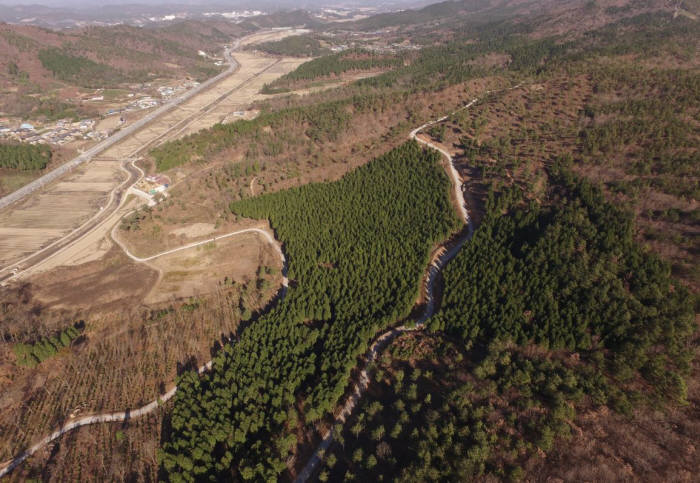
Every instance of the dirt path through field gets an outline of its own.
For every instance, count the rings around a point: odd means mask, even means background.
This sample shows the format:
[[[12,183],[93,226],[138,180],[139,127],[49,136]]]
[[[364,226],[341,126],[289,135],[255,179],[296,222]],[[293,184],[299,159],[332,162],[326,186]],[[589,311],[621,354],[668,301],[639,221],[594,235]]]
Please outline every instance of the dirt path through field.
[[[363,359],[364,368],[360,371],[358,381],[353,384],[350,395],[343,404],[334,412],[335,424],[345,422],[368,387],[370,380],[367,368],[371,362],[375,361],[384,348],[400,334],[423,329],[427,320],[433,315],[435,310],[434,295],[436,277],[443,268],[472,236],[474,231],[468,212],[462,188],[462,181],[454,165],[454,160],[449,152],[417,136],[419,132],[429,126],[443,121],[460,110],[469,108],[479,100],[475,99],[451,114],[424,124],[413,130],[408,137],[439,152],[447,159],[449,166],[448,172],[452,181],[458,203],[457,209],[466,227],[456,239],[449,241],[444,250],[437,251],[427,270],[424,280],[425,288],[425,307],[422,315],[410,324],[393,328],[379,335],[372,344]],[[145,415],[157,409],[161,404],[174,396],[177,390],[176,385],[159,398],[138,409],[83,417],[67,424],[46,437],[0,468],[0,477],[7,474],[41,448],[75,428],[82,426],[104,422],[124,421]],[[285,267],[286,261],[280,245],[268,232],[258,229],[252,228],[194,243],[144,258],[136,257],[128,252],[128,249],[115,239],[129,257],[138,262],[145,262],[168,254],[187,249],[219,239],[251,231],[259,232],[276,248]],[[329,429],[322,435],[322,440],[310,459],[295,480],[295,483],[303,483],[314,473],[322,461],[323,456],[333,440],[333,432]],[[284,271],[281,298],[286,294],[288,281]],[[213,361],[209,361],[197,370],[201,373],[210,369]]]
[[[235,59],[227,50],[226,55],[230,62],[237,67],[211,85],[151,120],[147,124],[100,151],[99,155],[79,164],[56,180],[42,187],[32,194],[0,211],[0,282],[12,279],[29,268],[36,273],[41,263],[41,270],[47,270],[66,262],[70,257],[55,257],[54,253],[68,244],[72,246],[71,253],[83,258],[87,256],[78,252],[94,250],[96,242],[90,232],[113,213],[121,209],[120,198],[135,180],[130,175],[124,176],[124,166],[132,169],[129,161],[143,151],[171,139],[211,126],[231,114],[245,108],[249,103],[263,96],[259,92],[263,85],[295,68],[306,59],[279,58],[250,52],[236,52]],[[254,43],[273,35],[283,35],[287,32],[262,32],[245,38],[245,43]],[[44,264],[44,259],[50,256],[52,260]]]
[[[70,421],[26,450],[14,459],[4,464],[0,470],[0,478],[6,475],[32,455],[45,446],[68,432],[79,427],[98,423],[128,421],[129,419],[141,417],[152,412],[174,396],[177,390],[176,385],[155,400],[137,409],[128,409],[124,411],[86,416]],[[137,257],[131,254],[125,246],[115,238],[115,242],[120,246],[128,257],[137,262],[144,263],[176,252],[193,248],[217,240],[224,239],[247,233],[255,233],[260,235],[272,246],[278,254],[284,268],[286,264],[286,260],[280,244],[269,232],[261,229],[252,228],[237,231],[160,253],[144,258]],[[289,283],[284,269],[280,294],[280,299],[284,297]],[[199,373],[209,370],[212,364],[211,360],[197,369]]]

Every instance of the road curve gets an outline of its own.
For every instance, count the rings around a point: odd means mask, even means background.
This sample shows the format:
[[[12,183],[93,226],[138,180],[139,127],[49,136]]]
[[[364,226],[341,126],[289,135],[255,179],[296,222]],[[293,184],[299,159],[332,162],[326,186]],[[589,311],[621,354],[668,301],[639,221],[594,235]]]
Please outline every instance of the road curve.
[[[368,387],[370,382],[368,370],[369,365],[376,360],[384,348],[400,334],[423,329],[427,320],[432,316],[435,310],[434,291],[434,282],[438,274],[449,260],[453,258],[473,234],[473,228],[462,189],[462,181],[455,166],[452,156],[444,149],[418,137],[418,133],[427,127],[443,121],[460,110],[467,109],[476,103],[478,99],[474,99],[466,105],[450,114],[433,121],[428,122],[414,129],[409,135],[411,139],[438,151],[445,157],[449,165],[448,171],[453,185],[455,197],[457,201],[460,218],[465,222],[467,229],[444,250],[438,252],[428,267],[425,279],[425,291],[426,295],[425,308],[422,315],[410,325],[403,325],[388,330],[377,337],[368,350],[363,359],[364,368],[360,371],[357,382],[352,385],[351,393],[343,404],[334,413],[334,423],[323,435],[322,440],[305,466],[295,479],[295,483],[305,483],[317,469],[323,460],[324,455],[333,441],[333,433],[332,428],[337,424],[344,424]]]
[[[177,390],[177,386],[174,387],[158,398],[150,403],[137,409],[119,412],[99,414],[76,419],[66,424],[26,450],[21,454],[10,461],[0,470],[0,478],[7,475],[15,468],[25,461],[29,457],[51,442],[74,429],[84,426],[98,423],[127,421],[131,419],[140,417],[153,411],[165,402],[173,397]],[[205,372],[211,368],[212,361],[210,361],[198,368],[199,373]]]
[[[129,258],[137,262],[146,262],[167,255],[199,246],[219,240],[246,233],[256,233],[262,235],[269,243],[275,247],[284,265],[285,257],[278,243],[270,233],[262,229],[256,228],[252,228],[244,229],[217,236],[206,240],[195,242],[150,256],[143,258],[133,255],[128,249],[116,236],[115,232],[118,226],[116,224],[112,229],[111,236],[113,240],[124,252]],[[286,283],[286,277],[283,282]]]
[[[0,478],[8,474],[32,455],[48,444],[70,431],[79,427],[94,424],[108,422],[120,422],[141,417],[154,411],[165,402],[172,398],[177,391],[177,384],[167,392],[151,402],[139,408],[119,412],[98,414],[79,418],[67,423],[29,448],[19,455],[6,463],[0,469]],[[144,263],[153,259],[215,241],[250,232],[257,233],[261,235],[276,249],[284,267],[286,260],[280,244],[269,232],[256,228],[250,228],[236,231],[174,249],[165,251],[145,258],[136,257],[112,234],[112,238],[122,249],[128,257],[137,262]],[[280,299],[285,296],[288,285],[288,280],[283,270],[282,288],[280,294]],[[212,359],[198,368],[198,372],[202,373],[211,369]]]
[[[443,121],[460,111],[469,108],[475,104],[480,99],[476,98],[465,105],[447,115],[419,126],[409,134],[409,138],[438,151],[447,159],[449,166],[449,172],[452,182],[460,216],[467,226],[466,230],[443,251],[438,253],[429,265],[425,280],[426,301],[423,314],[411,325],[404,325],[388,330],[376,338],[363,358],[364,367],[359,374],[358,381],[353,384],[351,393],[343,405],[338,408],[334,413],[335,420],[333,426],[344,423],[369,385],[370,380],[367,369],[370,363],[376,360],[378,356],[386,345],[402,333],[423,329],[426,321],[432,316],[435,310],[434,293],[434,281],[436,276],[448,261],[454,258],[463,245],[473,236],[474,228],[468,213],[468,208],[463,193],[462,182],[450,153],[438,146],[418,137],[418,133],[425,128]],[[293,483],[303,483],[307,481],[322,462],[323,457],[333,440],[333,434],[331,428],[323,434],[321,442]],[[522,82],[511,87],[499,91],[513,90],[522,87]],[[489,94],[495,91],[489,90],[484,93]]]
[[[467,226],[467,230],[447,248],[437,254],[429,265],[425,279],[426,298],[424,312],[413,324],[400,326],[386,331],[375,339],[364,358],[364,369],[360,372],[358,380],[353,386],[352,392],[344,404],[334,413],[335,419],[334,425],[338,423],[344,423],[369,385],[370,380],[367,368],[371,362],[375,361],[385,346],[402,333],[424,329],[425,322],[434,314],[434,282],[437,275],[447,262],[453,258],[473,234],[473,228],[462,189],[462,182],[456,169],[452,156],[445,150],[416,136],[422,129],[442,121],[460,110],[468,108],[479,100],[475,99],[466,105],[450,114],[439,119],[426,123],[410,132],[410,138],[440,152],[449,161],[449,174],[453,183],[460,216]],[[29,457],[48,444],[68,432],[82,426],[106,422],[119,422],[140,417],[156,410],[159,406],[173,397],[178,389],[176,385],[164,394],[153,401],[137,409],[82,417],[66,424],[0,467],[0,478],[7,475]],[[115,236],[111,237],[132,260],[142,263],[165,255],[247,232],[259,232],[276,248],[284,266],[286,259],[280,245],[267,231],[255,228],[237,231],[163,252],[146,258],[135,257]],[[309,478],[321,463],[325,452],[333,441],[333,432],[327,429],[321,442],[306,465],[296,478],[294,483],[303,483]],[[197,369],[199,373],[207,372],[212,366],[211,360]],[[285,296],[289,281],[284,275],[281,297]],[[517,85],[509,89],[521,87]]]
[[[0,209],[10,205],[24,198],[79,166],[118,142],[134,133],[158,117],[224,78],[235,72],[238,67],[238,63],[231,55],[228,46],[224,51],[224,55],[230,66],[224,71],[158,108],[137,121],[130,126],[116,133],[82,153],[78,156],[48,173],[0,199]],[[241,40],[236,40],[232,49],[235,50]]]
[[[122,195],[128,191],[128,187],[132,186],[144,177],[144,171],[135,164],[135,159],[128,162],[119,167],[128,174],[126,179],[111,191],[107,203],[87,221],[73,231],[43,248],[12,264],[0,269],[0,284],[10,279],[17,278],[22,275],[29,273],[50,260],[64,250],[72,246],[104,223],[108,222],[111,216],[117,212],[126,203],[127,197]],[[112,203],[116,203],[115,208],[111,209]],[[35,262],[31,261],[36,258],[40,258]],[[11,266],[16,268],[10,272]],[[20,269],[23,265],[25,268]]]

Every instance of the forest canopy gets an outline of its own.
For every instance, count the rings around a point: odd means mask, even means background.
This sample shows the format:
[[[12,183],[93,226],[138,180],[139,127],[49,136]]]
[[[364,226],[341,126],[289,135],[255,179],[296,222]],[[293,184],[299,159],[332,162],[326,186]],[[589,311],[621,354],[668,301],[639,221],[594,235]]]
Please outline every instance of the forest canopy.
[[[235,343],[226,346],[214,360],[212,372],[202,377],[188,372],[181,378],[172,417],[172,435],[161,451],[163,467],[172,481],[191,481],[204,478],[276,479],[285,468],[285,460],[298,444],[294,430],[300,421],[311,424],[333,409],[344,392],[358,356],[364,353],[371,339],[380,331],[408,315],[418,295],[421,277],[429,260],[430,249],[460,225],[448,197],[450,182],[441,166],[438,152],[421,149],[416,142],[408,142],[332,183],[314,184],[232,203],[231,211],[243,216],[269,219],[288,255],[290,288],[279,306],[250,325]],[[303,399],[304,413],[299,415],[295,402]]]
[[[515,481],[523,479],[535,456],[550,453],[559,442],[578,431],[576,412],[606,405],[627,416],[643,400],[655,407],[687,404],[685,382],[692,358],[693,306],[688,291],[670,279],[668,266],[636,243],[630,215],[604,200],[599,188],[555,167],[550,178],[549,196],[544,204],[526,203],[519,189],[507,188],[489,197],[487,215],[473,239],[445,269],[442,308],[430,323],[431,333],[406,333],[388,347],[371,376],[370,386],[347,422],[334,428],[334,443],[325,453],[318,481],[469,481],[481,477]]]
[[[38,170],[43,169],[47,166],[51,159],[52,153],[50,147],[46,145],[14,144],[0,143],[0,168],[4,168],[22,170]]]
[[[431,323],[433,330],[443,330],[464,340],[468,345],[486,344],[495,339],[509,339],[521,345],[533,343],[548,349],[563,349],[579,353],[620,387],[631,387],[642,378],[654,387],[659,397],[683,403],[686,395],[685,381],[693,355],[690,339],[694,329],[694,310],[692,298],[687,290],[671,278],[669,265],[637,243],[634,237],[634,224],[630,214],[606,201],[598,188],[563,169],[555,169],[550,188],[550,203],[544,206],[532,202],[525,206],[517,190],[506,191],[500,196],[491,196],[488,203],[488,214],[473,239],[445,270],[445,292],[440,312]],[[625,393],[613,394],[620,408],[628,406]]]

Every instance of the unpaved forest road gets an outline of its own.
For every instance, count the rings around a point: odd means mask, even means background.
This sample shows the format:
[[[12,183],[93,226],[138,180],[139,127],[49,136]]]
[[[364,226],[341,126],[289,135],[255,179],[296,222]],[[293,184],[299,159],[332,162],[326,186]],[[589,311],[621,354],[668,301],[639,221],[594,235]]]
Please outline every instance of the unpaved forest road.
[[[364,358],[365,367],[360,373],[358,382],[354,384],[351,394],[343,405],[335,413],[335,424],[344,423],[369,385],[370,380],[367,370],[369,363],[375,360],[387,344],[403,333],[423,329],[425,322],[434,314],[434,281],[436,276],[448,261],[452,259],[473,234],[473,227],[468,212],[462,189],[462,182],[456,169],[453,158],[447,151],[427,141],[421,139],[416,135],[424,128],[442,121],[462,110],[470,107],[479,100],[475,99],[466,105],[450,114],[434,121],[423,124],[410,133],[410,138],[440,152],[449,161],[449,173],[452,180],[460,215],[468,228],[446,250],[438,251],[428,268],[425,280],[425,309],[423,315],[412,326],[403,325],[389,330],[378,337],[371,346]],[[82,426],[105,422],[119,422],[143,416],[157,409],[160,405],[174,396],[177,390],[177,385],[160,397],[139,409],[83,417],[68,423],[5,464],[0,470],[0,478],[6,475],[40,449],[69,431]],[[307,464],[295,479],[295,483],[303,483],[312,475],[322,461],[323,455],[333,441],[333,432],[329,429]],[[131,259],[142,262],[170,253],[206,243],[229,236],[248,231],[260,231],[275,247],[280,255],[283,264],[286,268],[286,260],[280,245],[269,233],[258,229],[247,229],[175,249],[142,259],[131,255],[121,243],[114,239]],[[280,300],[285,296],[288,285],[288,278],[284,275]],[[212,367],[212,360],[198,368],[198,372],[203,373]],[[521,87],[517,85],[509,89]]]
[[[206,240],[195,242],[150,256],[144,258],[138,257],[129,252],[128,248],[117,238],[115,232],[118,224],[112,230],[112,238],[119,246],[129,258],[137,262],[145,262],[167,255],[213,242],[219,240],[246,233],[257,233],[263,236],[271,245],[275,246],[284,265],[285,260],[284,255],[281,250],[278,243],[270,233],[262,229],[256,228],[252,228],[244,229],[217,236]]]
[[[425,281],[425,290],[426,296],[424,313],[412,324],[400,326],[389,330],[379,336],[371,346],[363,359],[364,367],[360,372],[358,382],[354,383],[351,394],[343,405],[336,409],[334,413],[335,420],[331,428],[325,432],[321,442],[306,465],[295,479],[294,483],[303,483],[308,480],[323,460],[323,456],[333,440],[332,427],[339,423],[344,423],[368,387],[370,381],[367,368],[371,362],[375,361],[383,349],[400,334],[423,329],[426,321],[433,315],[435,310],[434,295],[434,281],[436,276],[448,261],[452,259],[466,242],[473,236],[474,228],[469,216],[466,202],[463,191],[462,182],[450,153],[440,147],[418,137],[418,133],[427,127],[442,122],[458,112],[469,108],[480,100],[475,98],[464,106],[436,120],[425,123],[412,131],[409,136],[416,141],[440,152],[447,160],[460,215],[466,226],[466,230],[443,251],[438,251],[434,259],[429,266]],[[522,86],[522,82],[512,87],[499,90],[504,91],[517,89]],[[487,95],[495,91],[489,90],[484,93]]]
[[[358,381],[353,384],[352,392],[343,405],[334,412],[334,423],[324,434],[321,442],[306,465],[295,479],[295,483],[305,483],[316,470],[323,460],[323,456],[333,441],[333,433],[332,428],[337,424],[344,424],[368,387],[370,382],[368,370],[370,363],[374,362],[388,344],[401,334],[423,329],[426,321],[433,315],[435,310],[434,293],[434,282],[436,277],[445,264],[455,256],[461,248],[473,236],[473,227],[468,212],[462,188],[462,181],[457,171],[450,153],[428,141],[419,138],[418,133],[427,127],[445,120],[459,111],[470,107],[479,100],[474,99],[466,105],[450,114],[436,120],[424,124],[413,130],[408,137],[418,142],[438,151],[447,159],[449,166],[449,174],[452,180],[455,197],[457,201],[460,217],[466,223],[466,230],[445,249],[437,252],[428,268],[425,280],[425,308],[423,313],[413,324],[396,327],[385,332],[376,338],[363,358],[364,367],[359,374]]]
[[[155,400],[137,409],[119,412],[98,414],[79,418],[66,424],[26,450],[21,454],[5,464],[0,470],[0,478],[6,475],[32,455],[45,446],[69,431],[82,426],[106,422],[121,422],[140,417],[152,412],[175,395],[177,388],[177,384],[164,394],[160,396]],[[240,234],[254,232],[263,236],[277,251],[285,268],[286,260],[280,244],[269,232],[256,228],[250,228],[237,231],[163,252],[146,258],[140,258],[132,255],[120,241],[113,237],[114,241],[120,246],[128,257],[137,262],[144,263],[150,260],[176,252]],[[282,286],[279,297],[280,300],[285,296],[288,285],[288,280],[283,267]],[[201,373],[211,369],[212,359],[197,369]]]

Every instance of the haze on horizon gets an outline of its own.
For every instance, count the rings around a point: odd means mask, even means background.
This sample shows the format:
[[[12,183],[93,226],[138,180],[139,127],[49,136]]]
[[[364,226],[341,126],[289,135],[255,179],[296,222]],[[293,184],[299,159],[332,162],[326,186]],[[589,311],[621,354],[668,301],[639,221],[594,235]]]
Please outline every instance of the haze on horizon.
[[[118,5],[134,5],[170,7],[175,6],[201,6],[238,7],[253,3],[245,0],[226,1],[208,0],[179,0],[170,2],[161,0],[104,0],[98,5],[89,0],[0,0],[0,6],[43,6],[55,8],[71,8],[76,9],[87,8],[92,9],[107,5],[111,6]],[[427,4],[427,1],[405,0],[393,0],[388,2],[375,0],[351,0],[347,1],[337,0],[305,0],[301,2],[290,0],[262,0],[254,3],[270,7],[289,8],[304,8],[339,5],[348,6],[373,6],[380,7],[388,5],[398,5],[415,6]]]

